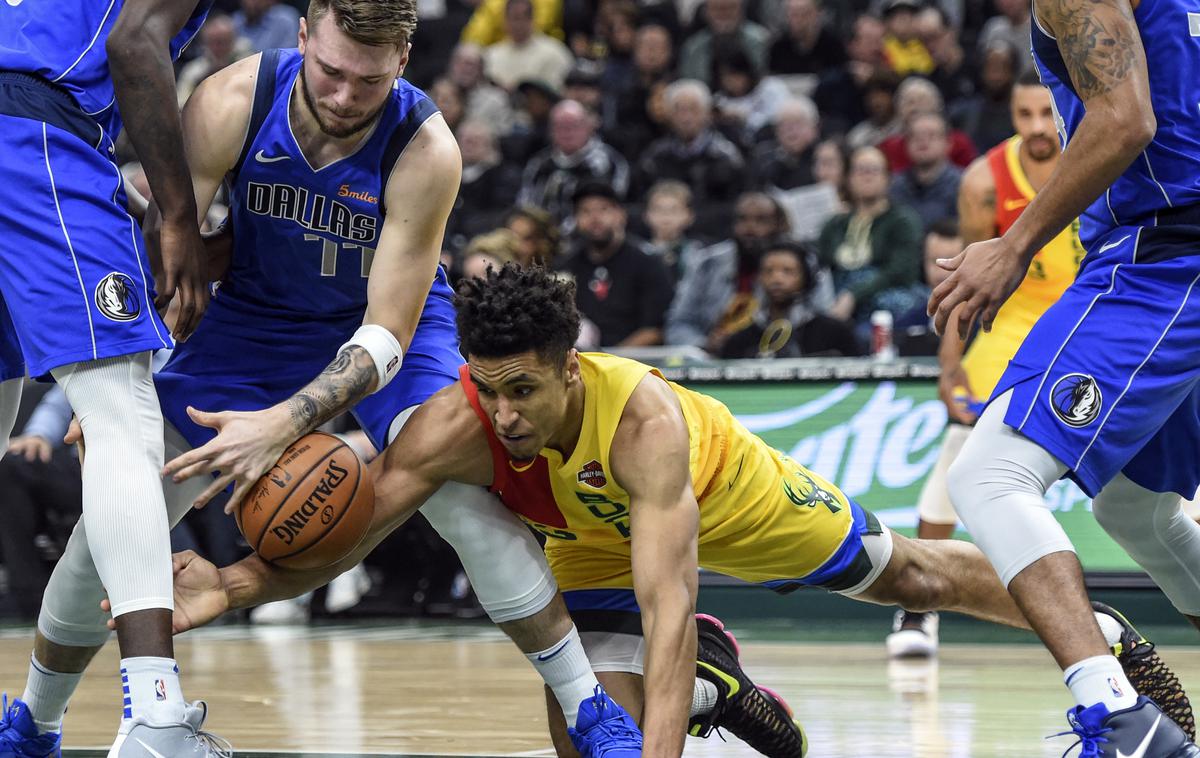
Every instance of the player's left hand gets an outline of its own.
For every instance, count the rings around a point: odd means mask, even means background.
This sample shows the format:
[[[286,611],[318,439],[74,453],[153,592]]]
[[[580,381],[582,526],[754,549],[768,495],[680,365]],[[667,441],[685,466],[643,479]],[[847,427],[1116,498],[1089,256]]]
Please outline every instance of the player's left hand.
[[[274,409],[250,412],[230,411],[213,413],[201,411],[189,406],[186,411],[195,423],[218,430],[216,437],[200,447],[185,453],[166,463],[161,474],[179,482],[203,474],[218,474],[213,481],[193,503],[193,507],[200,509],[232,482],[235,487],[224,511],[230,513],[262,475],[276,463],[296,435],[289,420]]]
[[[926,310],[934,319],[935,330],[939,334],[944,334],[952,315],[957,319],[957,330],[961,339],[967,339],[977,318],[983,329],[989,331],[999,309],[1021,282],[1027,269],[1027,260],[1004,237],[971,244],[954,258],[937,260],[937,266],[953,273],[933,290]]]

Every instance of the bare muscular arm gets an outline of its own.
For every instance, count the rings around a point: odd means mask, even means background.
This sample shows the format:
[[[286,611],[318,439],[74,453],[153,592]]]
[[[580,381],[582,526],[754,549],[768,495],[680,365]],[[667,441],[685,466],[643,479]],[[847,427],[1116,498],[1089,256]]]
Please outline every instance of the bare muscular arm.
[[[677,758],[682,752],[695,673],[696,642],[694,617],[698,578],[698,551],[699,508],[691,483],[688,428],[677,398],[663,380],[649,374],[637,387],[625,409],[612,442],[613,475],[630,496],[633,580],[647,646],[644,679],[644,712],[642,724],[645,756]]]
[[[933,292],[930,304],[938,331],[942,331],[959,305],[966,303],[957,324],[961,336],[965,337],[977,316],[988,329],[1000,306],[1017,287],[1035,253],[1084,211],[1122,173],[1154,137],[1157,126],[1150,98],[1146,59],[1130,0],[1038,0],[1038,20],[1056,39],[1072,83],[1087,110],[1047,183],[1003,237],[972,245],[961,255],[943,264],[954,273]]]
[[[375,490],[374,514],[365,538],[355,550],[342,561],[322,569],[300,571],[276,567],[253,555],[219,571],[193,553],[176,555],[176,632],[203,625],[227,610],[246,607],[296,596],[324,585],[343,572],[358,564],[378,543],[412,516],[443,483],[450,481],[486,486],[492,479],[491,456],[481,424],[467,402],[460,384],[451,385],[435,395],[413,413],[398,437],[369,467]]]

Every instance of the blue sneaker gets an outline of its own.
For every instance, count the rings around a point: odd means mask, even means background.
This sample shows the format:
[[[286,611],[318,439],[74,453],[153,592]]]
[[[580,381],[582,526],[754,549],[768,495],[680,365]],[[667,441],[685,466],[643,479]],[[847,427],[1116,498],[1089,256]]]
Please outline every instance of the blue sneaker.
[[[1142,695],[1134,706],[1111,713],[1102,702],[1090,707],[1077,706],[1066,713],[1073,730],[1054,736],[1074,735],[1080,738],[1062,755],[1066,755],[1077,746],[1081,748],[1078,758],[1195,758],[1200,755],[1200,749],[1189,740],[1177,724],[1163,713],[1153,702]]]
[[[576,728],[568,728],[568,733],[574,745],[583,758],[641,758],[643,739],[637,724],[619,704],[609,698],[602,686],[597,685],[593,697],[582,702],[577,719]]]
[[[10,708],[6,693],[0,701],[0,758],[61,758],[61,734],[55,733],[39,734],[27,705],[18,699],[14,699]]]

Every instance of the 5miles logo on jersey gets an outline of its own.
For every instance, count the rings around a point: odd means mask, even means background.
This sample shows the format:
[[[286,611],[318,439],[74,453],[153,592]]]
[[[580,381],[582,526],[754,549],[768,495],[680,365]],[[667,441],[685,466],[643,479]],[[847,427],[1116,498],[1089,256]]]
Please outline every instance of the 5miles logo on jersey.
[[[94,295],[94,301],[97,308],[105,317],[113,321],[126,322],[137,319],[140,314],[140,307],[136,290],[132,278],[120,272],[111,272],[97,283]]]

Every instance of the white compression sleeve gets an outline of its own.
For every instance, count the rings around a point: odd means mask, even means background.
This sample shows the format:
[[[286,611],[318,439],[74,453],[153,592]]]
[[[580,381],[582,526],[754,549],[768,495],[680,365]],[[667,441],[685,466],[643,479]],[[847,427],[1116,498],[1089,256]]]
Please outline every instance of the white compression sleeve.
[[[0,382],[0,433],[4,434],[0,442],[0,457],[7,453],[8,446],[19,410],[24,378],[15,378]]]
[[[164,461],[163,422],[151,375],[151,353],[145,352],[58,367],[51,372],[65,393],[82,426],[86,449],[83,464],[83,518],[92,560],[112,604],[113,615],[154,608],[173,609],[172,576],[168,521],[159,473]]]
[[[947,475],[947,482],[953,504],[961,520],[976,543],[992,563],[1005,586],[1022,570],[1042,557],[1059,551],[1073,551],[1073,545],[1044,502],[1045,491],[1066,472],[1066,467],[1037,444],[1005,424],[1003,419],[1012,393],[1006,393],[991,402],[977,423]]]

